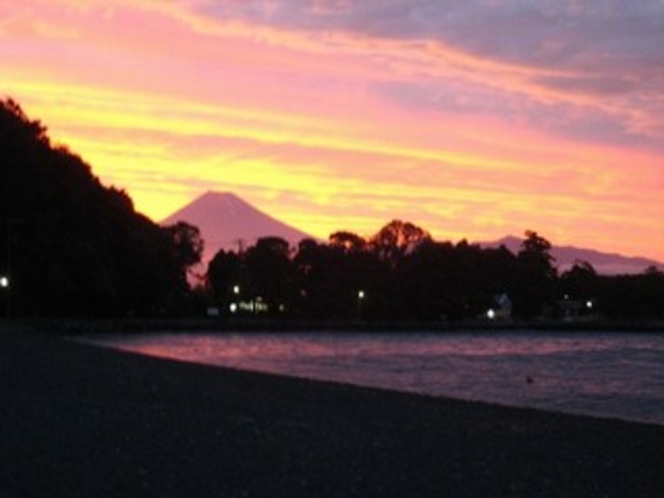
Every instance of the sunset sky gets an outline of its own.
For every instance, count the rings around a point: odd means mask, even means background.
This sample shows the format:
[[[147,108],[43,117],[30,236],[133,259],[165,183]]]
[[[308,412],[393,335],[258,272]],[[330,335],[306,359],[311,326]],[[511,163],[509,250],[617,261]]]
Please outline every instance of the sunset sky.
[[[106,184],[127,190],[138,209],[158,222],[207,190],[231,191],[276,217],[322,239],[340,228],[369,236],[393,218],[415,222],[440,240],[490,240],[532,228],[553,242],[664,260],[664,0],[102,0],[0,0],[0,96],[16,98],[30,116],[44,121],[54,142],[63,143],[82,156]]]

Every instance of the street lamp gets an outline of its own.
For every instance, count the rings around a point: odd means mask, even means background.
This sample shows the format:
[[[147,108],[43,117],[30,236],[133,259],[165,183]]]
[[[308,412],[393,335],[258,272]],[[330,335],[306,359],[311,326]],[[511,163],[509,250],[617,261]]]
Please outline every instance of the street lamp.
[[[236,284],[232,288],[233,295],[235,296],[233,301],[231,302],[229,307],[231,314],[235,314],[238,312],[240,305],[239,300],[240,290],[240,286]]]
[[[2,289],[6,292],[5,301],[5,314],[6,318],[11,318],[11,299],[9,287],[10,285],[10,280],[9,276],[4,275],[0,277],[0,289]]]
[[[363,301],[365,297],[365,293],[363,290],[359,290],[357,294],[357,318],[359,319],[361,318],[361,314],[362,302]]]

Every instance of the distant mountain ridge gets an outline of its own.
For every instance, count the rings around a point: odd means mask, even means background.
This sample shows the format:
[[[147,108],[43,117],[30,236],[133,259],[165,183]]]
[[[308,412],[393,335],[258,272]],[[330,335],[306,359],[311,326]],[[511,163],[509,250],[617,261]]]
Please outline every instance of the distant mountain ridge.
[[[606,253],[591,249],[580,248],[570,245],[560,246],[552,245],[551,254],[555,259],[555,264],[561,272],[569,269],[578,261],[585,261],[591,264],[598,273],[604,275],[629,274],[642,273],[646,268],[654,266],[660,269],[664,269],[664,264],[654,260],[642,257],[629,257],[614,253]],[[480,247],[495,248],[503,245],[515,254],[519,252],[523,238],[510,235],[493,242],[479,242]]]
[[[233,193],[208,191],[162,221],[161,225],[167,225],[182,221],[195,225],[200,229],[205,245],[202,263],[206,265],[220,249],[237,251],[242,248],[255,244],[256,240],[261,237],[273,236],[285,239],[292,245],[298,244],[301,240],[312,237],[304,232],[278,220],[254,207]]]
[[[182,220],[198,227],[205,242],[205,249],[202,260],[203,266],[207,264],[220,249],[237,251],[254,244],[259,237],[276,236],[286,240],[295,247],[301,240],[314,237],[263,212],[232,193],[208,191],[162,221],[161,225],[168,225]],[[576,261],[585,261],[591,264],[599,274],[608,275],[641,273],[651,265],[664,270],[664,263],[641,257],[628,257],[613,253],[606,253],[590,249],[553,245],[551,254],[556,259],[555,263],[561,272],[571,268]],[[496,241],[478,242],[481,247],[496,248],[503,245],[515,254],[519,252],[523,238],[509,235]]]

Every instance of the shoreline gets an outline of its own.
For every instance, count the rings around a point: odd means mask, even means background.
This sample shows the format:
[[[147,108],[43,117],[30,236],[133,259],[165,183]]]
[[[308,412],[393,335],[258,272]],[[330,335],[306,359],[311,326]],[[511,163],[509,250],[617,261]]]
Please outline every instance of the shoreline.
[[[582,341],[597,344],[613,343],[614,338],[638,348],[642,341],[661,343],[660,337],[655,335],[641,336],[605,333],[486,332],[440,333],[431,332],[385,333],[321,331],[312,333],[300,332],[244,332],[212,333],[204,332],[171,332],[70,335],[68,339],[145,355],[220,367],[260,372],[281,376],[300,378],[430,396],[488,403],[508,407],[521,407],[542,411],[656,425],[664,428],[663,403],[657,391],[647,392],[648,377],[628,390],[606,391],[607,400],[603,402],[584,397],[585,388],[577,385],[577,378],[567,378],[568,388],[550,391],[546,387],[561,369],[549,370],[539,361],[505,373],[510,376],[508,392],[495,396],[495,389],[505,389],[505,384],[495,385],[496,372],[484,371],[484,378],[476,378],[471,371],[462,373],[463,377],[475,379],[466,383],[466,389],[440,388],[439,376],[455,375],[456,367],[444,367],[435,361],[406,366],[398,361],[399,354],[412,355],[409,349],[410,337],[419,345],[423,339],[434,345],[441,341],[462,341],[472,344],[477,338],[481,341],[510,341],[526,346],[532,355],[541,349],[536,345],[549,340]],[[364,361],[357,361],[349,348],[357,347],[364,352],[368,344],[378,344],[382,355],[390,351],[394,368],[370,366],[373,362],[363,353]],[[254,350],[265,345],[272,351],[276,344],[286,344],[278,360],[271,354],[264,355]],[[246,353],[254,359],[248,363],[224,356],[223,350],[228,347],[242,355]],[[593,372],[578,373],[586,382],[588,373],[598,387],[605,379]],[[315,359],[326,347],[324,368],[317,368]],[[399,351],[390,350],[390,340],[399,337]],[[306,352],[312,344],[317,352],[312,357]],[[476,392],[471,389],[487,381],[487,386]],[[351,354],[349,358],[329,361],[337,356]],[[613,367],[606,363],[604,373],[609,374]],[[304,370],[296,365],[301,361],[308,365]],[[624,372],[622,383],[632,377]],[[395,369],[406,375],[394,374]],[[284,351],[299,351],[293,355]],[[341,370],[358,374],[344,374]],[[403,383],[402,378],[412,379]]]
[[[36,319],[0,320],[0,332],[4,330],[17,330],[26,332],[49,333],[57,335],[68,335],[105,333],[131,333],[135,334],[157,332],[253,332],[270,333],[335,332],[400,333],[412,331],[437,333],[474,332],[536,332],[540,331],[551,332],[642,333],[664,333],[664,321],[656,320],[624,321],[605,320],[551,321],[544,320],[522,321],[495,321],[479,320],[452,322],[399,322],[365,321],[301,320],[255,319],[168,318],[79,319],[75,318],[61,318],[59,319]]]
[[[5,397],[0,407],[0,496],[20,497],[137,496],[215,496],[316,497],[351,496],[412,497],[443,496],[658,496],[664,494],[664,428],[646,424],[546,412],[269,375],[151,358],[63,340],[50,334],[8,332],[0,326],[0,386]]]

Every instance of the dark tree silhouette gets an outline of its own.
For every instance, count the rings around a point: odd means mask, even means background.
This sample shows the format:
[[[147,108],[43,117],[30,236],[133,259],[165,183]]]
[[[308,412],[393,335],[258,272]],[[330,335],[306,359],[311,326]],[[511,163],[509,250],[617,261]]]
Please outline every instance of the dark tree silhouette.
[[[589,263],[585,261],[576,261],[572,267],[561,275],[560,282],[560,287],[563,295],[576,300],[589,300],[597,296],[599,278],[593,266]]]
[[[192,267],[200,262],[204,247],[204,242],[201,236],[199,228],[183,221],[178,221],[177,223],[162,227],[164,231],[172,240],[173,245],[176,251],[175,256],[177,262],[180,267],[188,270]]]
[[[613,318],[627,318],[631,319],[652,318],[664,318],[664,273],[656,268],[650,267],[639,275],[622,275],[603,277],[600,281],[598,302],[603,315]]]
[[[188,289],[181,276],[184,271],[175,257],[172,242],[157,225],[135,211],[131,199],[123,191],[102,186],[84,161],[64,147],[52,145],[42,124],[29,119],[14,100],[0,101],[0,169],[2,173],[0,224],[4,229],[6,240],[2,256],[3,266],[7,266],[11,257],[12,305],[14,315],[100,315],[161,314],[180,310]]]
[[[555,259],[550,253],[552,247],[550,242],[546,239],[542,237],[535,231],[527,230],[518,256],[521,261],[538,273],[545,279],[555,279],[557,272],[554,265]]]
[[[387,320],[454,320],[478,318],[496,303],[496,296],[509,296],[515,318],[533,318],[548,313],[564,295],[577,300],[593,299],[598,313],[608,317],[638,319],[664,316],[664,273],[653,267],[639,275],[598,276],[590,264],[579,262],[559,277],[548,240],[529,230],[517,255],[504,248],[484,249],[466,242],[435,242],[425,230],[408,222],[393,220],[368,240],[347,230],[331,234],[328,244],[306,239],[293,251],[285,240],[273,237],[259,239],[255,245],[238,254],[221,251],[208,266],[207,281],[211,298],[225,309],[232,300],[264,303],[262,310],[275,317]],[[186,279],[187,271],[199,261],[204,245],[197,227],[182,223],[161,228],[135,210],[131,199],[124,191],[103,186],[88,164],[66,147],[53,145],[40,121],[31,120],[14,100],[0,100],[0,276],[9,278],[1,284],[8,310],[17,316],[101,316],[160,315],[186,312],[191,295]]]
[[[289,243],[284,239],[277,237],[266,237],[258,239],[257,243],[248,249],[243,255],[243,261],[249,278],[248,283],[254,306],[263,301],[267,307],[266,311],[270,316],[292,314],[291,305],[294,299],[293,295],[294,291],[295,273],[291,258]]]
[[[398,265],[400,261],[405,255],[410,253],[423,243],[432,241],[430,235],[423,229],[409,222],[404,222],[400,220],[393,220],[382,228],[370,241],[372,249],[377,254],[380,259],[390,262],[393,265]]]
[[[297,253],[293,260],[296,277],[296,296],[297,301],[296,308],[300,316],[319,319],[333,317],[338,313],[337,308],[334,304],[336,289],[334,275],[333,246],[346,251],[346,247],[341,243],[335,244],[334,234],[330,239],[330,245],[320,244],[312,239],[306,239],[300,242]],[[350,245],[347,250],[355,250]]]
[[[554,258],[550,255],[551,247],[550,242],[533,231],[527,230],[521,249],[517,255],[519,263],[519,273],[517,281],[515,308],[516,314],[525,318],[530,318],[542,314],[546,305],[552,303],[557,275],[557,271],[554,265]]]
[[[249,287],[243,263],[241,259],[235,252],[220,250],[208,264],[207,279],[208,289],[212,296],[213,304],[219,305],[224,315],[230,313],[230,304],[242,298],[242,296],[248,292]]]
[[[488,310],[503,305],[507,297],[514,319],[527,319],[544,316],[555,317],[555,309],[565,294],[576,300],[593,300],[593,312],[616,317],[661,316],[664,305],[664,279],[658,269],[651,269],[641,276],[600,277],[588,263],[579,262],[559,278],[550,253],[551,244],[535,232],[529,231],[517,256],[504,247],[486,250],[463,240],[457,243],[433,241],[425,231],[410,224],[396,221],[384,226],[370,242],[352,232],[340,231],[331,235],[327,244],[308,239],[302,241],[293,254],[285,241],[278,239],[266,239],[241,254],[220,252],[210,265],[208,279],[218,298],[236,299],[228,294],[232,284],[241,281],[245,300],[260,295],[269,300],[272,310],[283,304],[289,317],[344,320],[424,320],[428,321],[486,319]]]
[[[329,240],[330,246],[350,252],[354,252],[366,250],[367,246],[366,240],[360,236],[351,232],[343,231],[339,231],[330,235]]]

